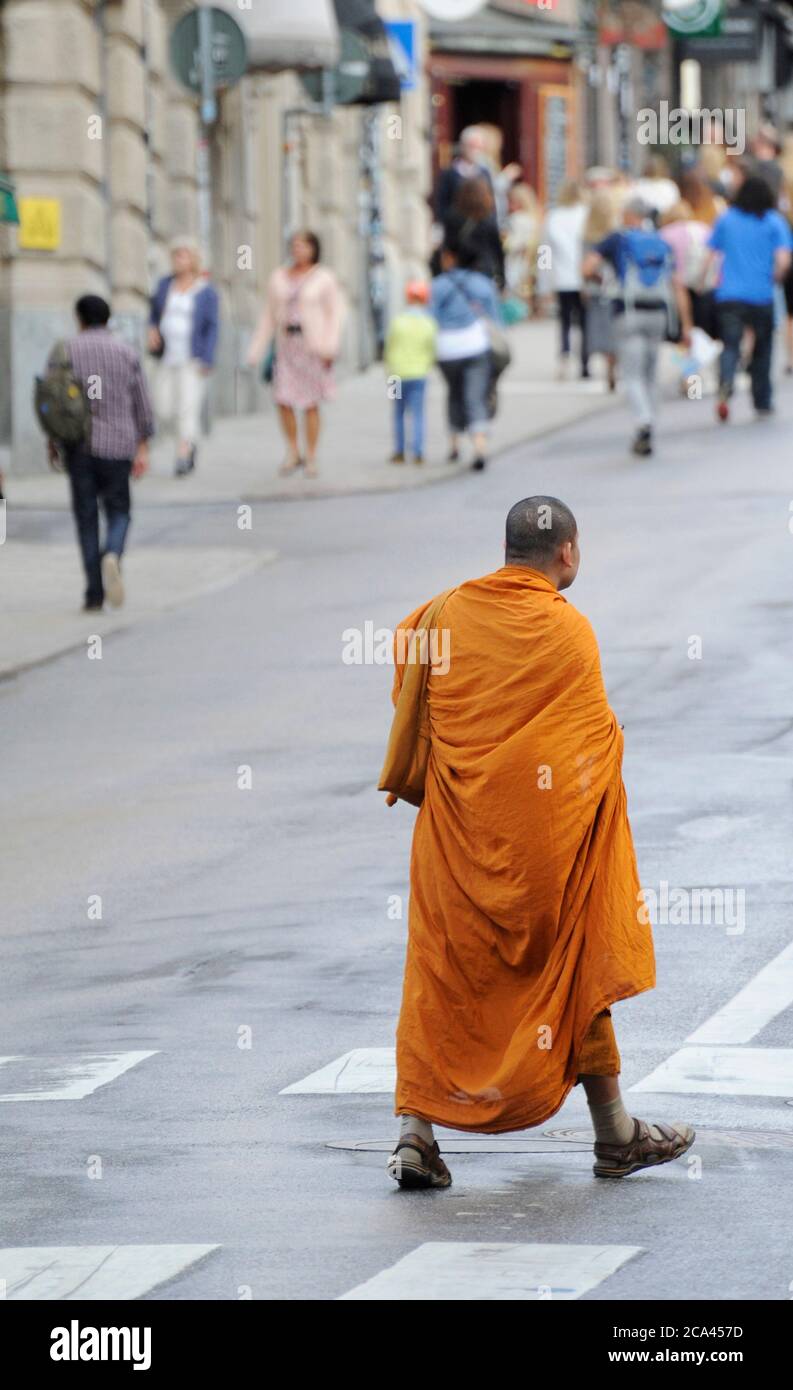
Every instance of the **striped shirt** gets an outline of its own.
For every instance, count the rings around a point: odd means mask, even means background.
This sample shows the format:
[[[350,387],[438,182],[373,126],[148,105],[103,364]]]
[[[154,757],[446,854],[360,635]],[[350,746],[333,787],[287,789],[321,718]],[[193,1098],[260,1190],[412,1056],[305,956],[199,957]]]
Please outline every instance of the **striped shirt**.
[[[108,459],[132,460],[140,442],[154,434],[153,412],[149,393],[139,356],[132,348],[103,327],[92,327],[82,331],[67,343],[73,373],[83,382],[90,404],[92,418],[90,440],[86,447],[92,456]]]

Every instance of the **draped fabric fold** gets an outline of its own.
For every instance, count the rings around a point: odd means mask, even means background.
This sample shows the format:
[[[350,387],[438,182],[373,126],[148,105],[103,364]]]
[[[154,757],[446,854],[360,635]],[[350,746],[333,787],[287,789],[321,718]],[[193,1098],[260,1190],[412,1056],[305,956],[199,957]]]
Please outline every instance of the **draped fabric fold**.
[[[639,884],[621,773],[623,738],[603,687],[597,644],[590,623],[536,570],[511,565],[460,587],[445,604],[440,625],[450,633],[449,669],[432,669],[428,683],[432,744],[425,795],[414,829],[407,959],[397,1042],[396,1110],[462,1130],[501,1132],[539,1125],[558,1110],[577,1077],[583,1050],[606,1056],[614,1037],[605,1011],[614,1002],[652,987],[655,979],[651,929],[639,920]],[[400,688],[404,648],[397,632],[394,697]],[[411,630],[420,619],[425,604],[400,626]]]

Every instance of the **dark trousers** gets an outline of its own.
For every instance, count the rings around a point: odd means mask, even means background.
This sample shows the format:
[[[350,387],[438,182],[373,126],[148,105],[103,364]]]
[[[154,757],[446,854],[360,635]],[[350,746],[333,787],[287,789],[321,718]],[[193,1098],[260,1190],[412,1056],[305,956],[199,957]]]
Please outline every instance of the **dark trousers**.
[[[774,304],[759,305],[741,301],[723,301],[718,306],[720,327],[723,349],[720,361],[720,386],[725,393],[731,392],[740,360],[742,338],[746,328],[752,328],[754,335],[754,348],[750,364],[751,389],[754,406],[759,410],[770,409],[772,402],[771,372],[774,329]]]
[[[492,414],[488,401],[492,372],[492,355],[489,350],[474,357],[441,361],[438,365],[448,387],[447,413],[450,432],[454,434],[484,431]]]
[[[67,453],[66,464],[70,479],[72,507],[87,582],[85,603],[98,604],[103,601],[104,595],[101,573],[101,558],[104,553],[122,554],[130,520],[130,487],[131,461],[99,458],[79,450]],[[99,506],[100,500],[105,514],[106,530],[104,547],[100,547],[99,528]]]
[[[571,347],[571,329],[575,323],[580,331],[580,355],[582,372],[586,372],[588,368],[588,354],[586,312],[586,306],[579,291],[557,291],[557,297],[561,334],[561,356],[569,355]]]

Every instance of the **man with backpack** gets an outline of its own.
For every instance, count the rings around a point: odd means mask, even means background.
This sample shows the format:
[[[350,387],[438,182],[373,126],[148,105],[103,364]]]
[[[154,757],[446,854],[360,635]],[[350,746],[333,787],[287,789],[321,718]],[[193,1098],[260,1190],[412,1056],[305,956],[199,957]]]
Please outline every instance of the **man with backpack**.
[[[636,423],[632,451],[639,456],[652,455],[656,408],[656,390],[659,350],[667,337],[689,346],[691,323],[690,305],[684,287],[676,276],[672,251],[657,231],[647,226],[653,210],[640,199],[632,198],[623,207],[623,229],[611,233],[584,258],[583,278],[597,278],[599,264],[606,261],[616,272],[618,291],[613,303],[615,337],[621,373]]]
[[[154,431],[153,412],[139,354],[109,331],[110,307],[99,295],[84,295],[74,305],[79,328],[78,336],[54,345],[45,376],[37,381],[35,402],[39,420],[47,433],[50,462],[55,466],[62,460],[70,479],[73,512],[87,581],[83,611],[102,610],[105,598],[115,607],[124,602],[120,563],[130,519],[130,477],[141,477],[148,469],[148,441]],[[105,545],[99,547],[99,504],[101,500],[106,520]]]

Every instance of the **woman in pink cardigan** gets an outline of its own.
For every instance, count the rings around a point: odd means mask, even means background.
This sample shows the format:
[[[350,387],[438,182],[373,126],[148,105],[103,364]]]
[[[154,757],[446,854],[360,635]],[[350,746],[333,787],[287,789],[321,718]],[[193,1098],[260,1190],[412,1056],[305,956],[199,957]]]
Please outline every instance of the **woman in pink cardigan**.
[[[338,355],[345,308],[342,294],[334,273],[320,264],[320,242],[314,233],[302,231],[292,237],[290,245],[291,263],[275,270],[269,280],[264,311],[250,346],[247,360],[250,366],[256,366],[274,339],[275,357],[273,383],[283,432],[287,441],[288,455],[279,472],[288,475],[304,465],[306,477],[317,477],[315,460],[320,428],[319,405],[334,395],[333,362]],[[305,458],[300,454],[296,413],[299,409],[305,412]]]

